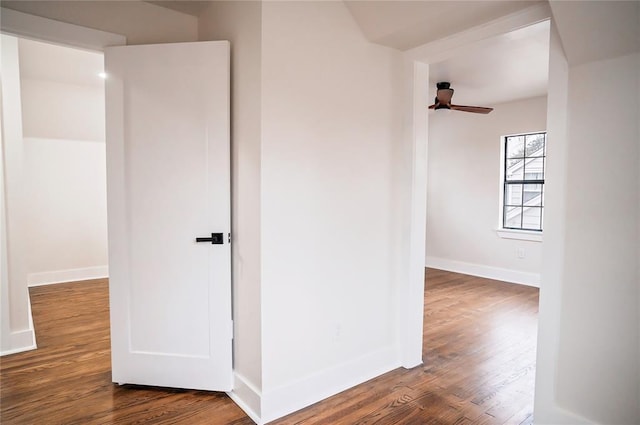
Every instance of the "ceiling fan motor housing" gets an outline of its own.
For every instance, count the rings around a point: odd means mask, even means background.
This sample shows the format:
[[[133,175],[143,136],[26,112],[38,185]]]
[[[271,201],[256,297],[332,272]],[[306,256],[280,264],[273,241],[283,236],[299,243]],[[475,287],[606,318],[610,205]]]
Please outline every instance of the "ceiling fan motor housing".
[[[434,110],[445,109],[449,110],[451,109],[449,105],[440,103],[439,104],[438,99],[436,96],[434,103],[436,105],[434,108]]]

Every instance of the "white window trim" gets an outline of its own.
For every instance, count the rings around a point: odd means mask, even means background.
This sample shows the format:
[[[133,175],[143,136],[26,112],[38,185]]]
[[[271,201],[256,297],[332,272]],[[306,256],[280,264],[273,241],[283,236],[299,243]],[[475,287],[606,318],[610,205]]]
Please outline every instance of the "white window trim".
[[[504,209],[503,205],[504,201],[504,165],[506,152],[505,149],[506,145],[505,141],[507,137],[519,135],[526,135],[546,132],[546,130],[541,130],[537,131],[525,132],[505,135],[501,136],[499,141],[500,145],[499,180],[498,184],[499,188],[498,222],[496,232],[499,237],[506,239],[512,239],[530,241],[542,242],[543,238],[543,231],[537,231],[514,229],[509,229],[503,228],[503,219]]]
[[[542,242],[543,236],[542,232],[513,229],[497,228],[496,232],[499,237],[506,239],[512,239],[530,241]]]

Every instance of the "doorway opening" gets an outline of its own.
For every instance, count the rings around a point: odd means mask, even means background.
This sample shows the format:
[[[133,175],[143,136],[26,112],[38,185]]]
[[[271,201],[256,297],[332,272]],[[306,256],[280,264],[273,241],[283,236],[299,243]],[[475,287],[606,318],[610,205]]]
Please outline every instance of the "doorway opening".
[[[28,287],[64,282],[106,278],[108,273],[105,139],[103,54],[21,38],[18,38],[23,136],[24,232]]]
[[[429,88],[433,99],[437,82],[448,81],[455,90],[452,103],[464,105],[488,105],[495,109],[487,115],[449,110],[429,111],[427,233],[426,266],[533,286],[539,286],[542,255],[542,231],[513,231],[506,235],[500,221],[502,184],[500,173],[503,166],[501,156],[504,135],[527,134],[546,131],[550,22],[548,20],[475,43],[445,60],[429,64]],[[535,210],[539,216],[543,206]]]
[[[455,91],[454,104],[494,107],[494,111],[487,115],[445,110],[428,112],[428,142],[426,236],[425,346],[425,362],[432,356],[443,355],[432,332],[439,326],[437,311],[442,305],[441,293],[448,291],[452,294],[462,291],[446,308],[458,318],[469,320],[455,340],[475,340],[478,346],[460,346],[449,364],[455,370],[456,356],[466,359],[471,375],[463,378],[479,385],[471,402],[486,415],[515,414],[522,423],[532,420],[535,377],[538,293],[542,263],[542,242],[526,232],[506,238],[499,234],[501,144],[505,135],[546,131],[550,21],[546,19],[507,32],[501,31],[481,41],[466,44],[429,62],[429,100],[434,100],[437,82],[450,82]],[[503,412],[493,397],[523,406],[518,412]],[[459,300],[469,291],[475,294],[462,307]],[[428,325],[433,313],[433,326]]]
[[[2,34],[3,38],[3,71],[6,64],[9,72],[3,75],[3,84],[12,90],[3,91],[3,100],[9,107],[3,110],[3,141],[5,152],[11,152],[10,158],[5,155],[5,172],[3,185],[7,199],[11,198],[12,203],[3,204],[4,222],[11,235],[3,229],[3,243],[7,244],[3,254],[4,278],[9,269],[9,278],[3,280],[2,290],[12,293],[11,299],[3,297],[3,354],[18,353],[36,348],[27,275],[31,274],[29,281],[34,285],[91,278],[106,275],[107,271],[105,266],[41,270],[37,273],[29,273],[27,265],[25,243],[27,232],[22,222],[24,217],[23,169],[23,139],[19,65],[18,38],[41,41],[59,46],[73,47],[101,55],[107,45],[124,45],[127,40],[123,36],[56,21],[3,8]],[[87,141],[86,131],[68,135],[62,137],[54,133],[42,135],[36,132],[36,146],[47,140],[66,139]],[[64,133],[69,123],[58,119],[68,108],[61,111],[56,110],[49,117],[41,117],[46,127],[55,128]],[[51,58],[40,63],[41,72],[57,68],[56,59]],[[46,96],[41,100],[45,105],[41,111],[54,100]],[[69,147],[64,144],[46,145],[49,149]],[[46,239],[51,228],[36,237]],[[62,248],[55,246],[55,255],[63,255]],[[60,153],[65,149],[58,149],[57,157],[70,158]],[[77,235],[82,228],[79,224],[73,231]],[[54,191],[47,191],[46,196],[55,197]],[[12,197],[8,187],[18,196]],[[71,101],[63,96],[61,102]],[[88,142],[83,148],[90,150]],[[60,227],[60,223],[59,219],[54,225]],[[104,108],[103,102],[96,107]],[[35,163],[42,163],[41,157]],[[10,316],[11,322],[4,319]],[[69,167],[65,163],[61,168]],[[89,78],[96,78],[95,74]]]

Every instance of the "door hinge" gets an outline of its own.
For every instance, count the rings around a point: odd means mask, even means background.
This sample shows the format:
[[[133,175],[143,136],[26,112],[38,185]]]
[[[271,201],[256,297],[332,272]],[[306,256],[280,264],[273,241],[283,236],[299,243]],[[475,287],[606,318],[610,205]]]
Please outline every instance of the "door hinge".
[[[231,233],[228,233],[228,242],[230,245],[231,241]]]
[[[230,339],[233,340],[234,338],[234,323],[232,319],[230,322]]]

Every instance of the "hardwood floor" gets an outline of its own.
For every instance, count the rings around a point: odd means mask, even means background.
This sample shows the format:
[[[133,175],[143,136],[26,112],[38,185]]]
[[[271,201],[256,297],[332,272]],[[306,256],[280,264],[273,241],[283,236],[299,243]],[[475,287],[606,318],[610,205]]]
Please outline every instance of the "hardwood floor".
[[[273,423],[279,425],[308,424],[353,424],[408,425],[437,424],[446,425],[497,424],[530,425],[532,420],[538,301],[538,289],[438,270],[428,269],[426,278],[423,356],[424,365],[410,370],[398,369]]]
[[[428,269],[425,294],[424,365],[410,370],[398,369],[274,422],[278,425],[309,424],[374,424],[385,425],[400,424],[485,425],[502,424],[527,425],[532,423],[538,295],[537,289],[437,270]],[[208,392],[113,385],[110,380],[110,366],[107,280],[100,280],[31,288],[32,307],[39,349],[0,358],[0,423],[5,424],[169,424],[245,425],[253,423],[226,395]]]
[[[110,360],[108,293],[108,280],[96,280],[30,288],[30,293],[38,346],[36,350],[0,358],[1,380],[0,397],[1,409],[0,424],[176,424],[220,424],[249,425],[254,423],[224,394],[196,391],[120,386],[111,383]]]

